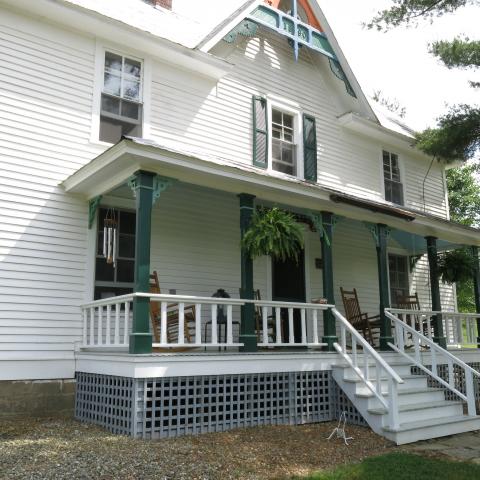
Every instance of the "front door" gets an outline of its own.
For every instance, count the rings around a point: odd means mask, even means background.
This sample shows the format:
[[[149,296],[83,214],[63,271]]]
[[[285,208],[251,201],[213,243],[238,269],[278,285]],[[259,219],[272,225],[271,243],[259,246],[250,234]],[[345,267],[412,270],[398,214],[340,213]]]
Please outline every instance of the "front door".
[[[272,298],[274,301],[295,302],[305,302],[305,265],[304,250],[299,253],[298,262],[293,259],[289,259],[283,262],[279,260],[272,260]],[[282,309],[282,342],[287,344],[289,336],[288,313],[287,309]],[[300,312],[297,308],[294,312],[294,334],[295,342],[301,342],[301,321]]]

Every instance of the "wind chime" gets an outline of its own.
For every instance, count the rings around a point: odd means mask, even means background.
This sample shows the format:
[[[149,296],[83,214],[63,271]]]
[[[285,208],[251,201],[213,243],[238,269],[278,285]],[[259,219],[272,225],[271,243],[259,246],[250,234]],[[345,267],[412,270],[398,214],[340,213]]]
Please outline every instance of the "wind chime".
[[[103,244],[103,255],[106,259],[107,264],[113,264],[114,269],[116,266],[117,234],[118,222],[115,210],[110,208],[107,211],[104,221]]]

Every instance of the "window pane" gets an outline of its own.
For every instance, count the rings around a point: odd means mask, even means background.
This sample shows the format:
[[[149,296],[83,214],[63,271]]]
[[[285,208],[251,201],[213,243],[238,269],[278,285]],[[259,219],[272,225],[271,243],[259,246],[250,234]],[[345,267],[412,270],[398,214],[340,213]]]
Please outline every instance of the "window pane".
[[[272,110],[272,122],[281,125],[282,123],[282,113],[277,110]]]
[[[122,136],[134,136],[141,137],[142,133],[141,125],[137,124],[133,124],[120,121],[122,120],[112,119],[101,115],[100,120],[100,140],[110,143],[116,143],[121,140]]]
[[[273,140],[272,143],[272,155],[273,159],[281,160],[281,141],[275,140]]]
[[[388,164],[389,166],[390,162],[390,156],[389,152],[385,151],[383,151],[383,158],[384,164]]]
[[[125,58],[124,71],[127,75],[130,75],[140,79],[141,73],[141,63],[137,61],[131,59]]]
[[[135,226],[136,219],[136,217],[135,213],[126,211],[121,211],[120,214],[120,233],[136,234],[135,233],[136,224]]]
[[[117,282],[134,282],[134,260],[122,260],[118,259],[117,262]]]
[[[105,258],[101,257],[96,259],[96,270],[95,279],[98,281],[114,281],[114,271],[113,264],[108,264]]]
[[[106,95],[102,95],[101,100],[101,110],[107,112],[115,114],[120,114],[120,99],[111,97]]]
[[[141,108],[139,104],[125,101],[122,101],[121,114],[122,116],[133,119],[138,120],[139,120],[140,112],[140,108]]]
[[[293,116],[285,114],[283,114],[283,122],[284,126],[285,126],[289,128],[293,128]]]
[[[137,81],[128,80],[124,80],[123,92],[123,96],[129,98],[137,100],[140,98],[140,83]]]
[[[114,54],[110,52],[106,52],[105,55],[105,70],[112,71],[116,71],[121,72],[122,68],[122,57],[118,55]]]
[[[119,251],[118,253],[119,257],[135,258],[135,238],[133,235],[123,234],[119,234]]]
[[[121,78],[119,75],[105,72],[104,77],[104,86],[103,91],[112,95],[120,96],[121,84]]]

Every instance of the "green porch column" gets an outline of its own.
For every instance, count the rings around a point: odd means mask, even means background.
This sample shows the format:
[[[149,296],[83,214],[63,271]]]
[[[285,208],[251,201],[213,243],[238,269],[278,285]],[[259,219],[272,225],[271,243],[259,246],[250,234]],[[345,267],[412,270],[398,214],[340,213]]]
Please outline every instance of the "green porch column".
[[[322,270],[323,295],[330,305],[335,305],[333,274],[333,255],[332,251],[333,233],[333,223],[334,217],[331,212],[321,212],[322,230],[321,234]],[[339,340],[336,334],[336,325],[334,316],[330,310],[323,311],[324,329],[324,334],[322,342],[327,344],[327,351],[335,351],[333,344]]]
[[[144,171],[137,171],[135,175],[132,188],[134,188],[136,200],[136,222],[135,263],[134,292],[149,292],[150,258],[151,228],[151,215],[153,203],[153,181],[156,174]],[[129,344],[129,352],[133,354],[143,354],[152,352],[152,337],[149,326],[150,322],[149,298],[135,298],[133,304],[133,321]]]
[[[379,286],[380,308],[380,350],[391,350],[387,343],[393,343],[393,339],[391,329],[391,322],[385,314],[385,308],[390,308],[389,291],[388,263],[387,240],[388,242],[389,230],[386,224],[376,224],[376,244]]]
[[[435,311],[441,311],[440,288],[438,274],[438,261],[437,242],[437,238],[432,236],[425,237],[427,244],[427,253],[429,265],[430,283],[431,288],[432,310]],[[446,348],[446,339],[444,336],[442,318],[441,314],[439,314],[434,316],[433,321],[433,325],[434,333],[433,340],[441,346],[441,347]]]
[[[241,351],[248,352],[253,352],[257,351],[257,337],[255,329],[255,309],[253,304],[249,303],[242,307],[241,312],[240,342],[244,344]],[[249,255],[241,249],[241,298],[254,300],[253,273],[253,262]],[[254,200],[255,196],[243,193],[238,195],[240,206],[240,231],[242,240],[246,231],[250,225],[252,216],[254,212]]]
[[[474,273],[473,275],[474,293],[476,309],[476,313],[480,314],[480,266],[478,253],[478,247],[472,245],[471,249],[474,262]],[[480,348],[480,318],[477,318],[477,347]]]

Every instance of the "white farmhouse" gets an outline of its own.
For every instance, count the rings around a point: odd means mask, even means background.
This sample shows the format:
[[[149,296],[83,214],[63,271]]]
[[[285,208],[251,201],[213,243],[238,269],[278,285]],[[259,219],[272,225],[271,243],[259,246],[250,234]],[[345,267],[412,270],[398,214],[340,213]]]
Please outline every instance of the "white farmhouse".
[[[402,443],[480,428],[475,403],[479,372],[477,345],[477,315],[456,314],[455,288],[438,280],[437,253],[463,246],[471,248],[476,260],[475,289],[480,314],[478,262],[479,231],[449,221],[445,166],[415,149],[411,130],[387,114],[376,111],[363,94],[321,10],[321,0],[235,0],[208,2],[189,0],[0,0],[0,262],[0,415],[74,410],[80,420],[101,424],[112,431],[149,439],[256,425],[328,421],[347,409],[350,421],[367,422],[375,432]],[[263,256],[252,259],[240,242],[254,220],[274,213],[300,224],[304,242],[297,261]]]

